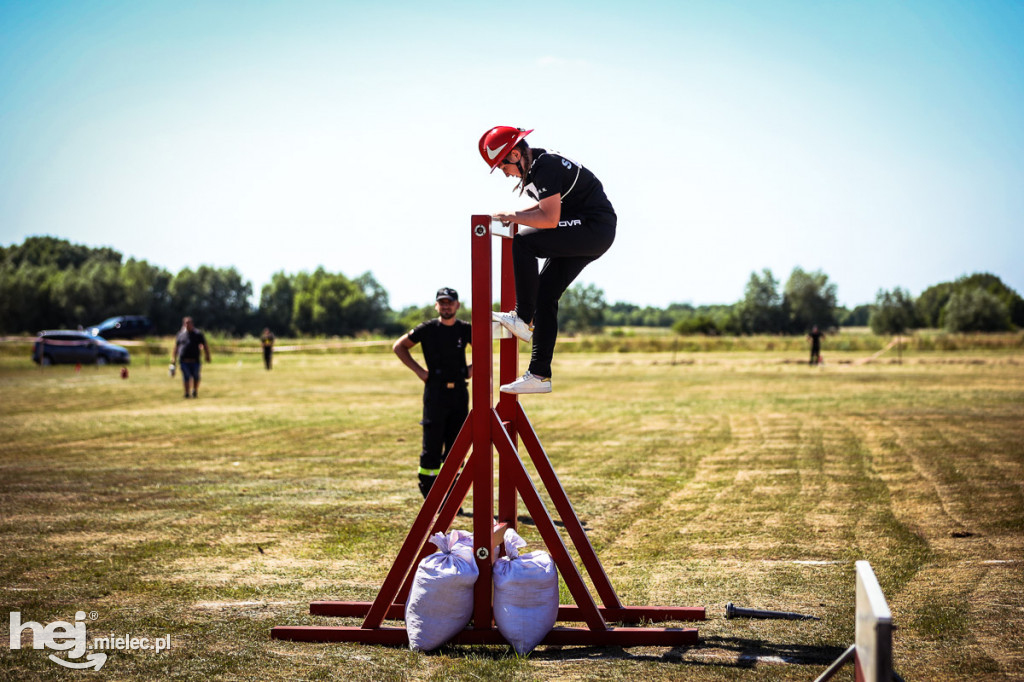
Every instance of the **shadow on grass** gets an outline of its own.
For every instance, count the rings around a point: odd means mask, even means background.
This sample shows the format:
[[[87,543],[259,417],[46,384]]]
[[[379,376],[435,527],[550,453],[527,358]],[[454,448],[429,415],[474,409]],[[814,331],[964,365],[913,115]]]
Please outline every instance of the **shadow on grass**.
[[[636,653],[619,646],[576,646],[566,647],[546,646],[529,654],[530,660],[556,661],[585,660],[604,661],[621,660],[643,662],[680,663],[690,666],[753,669],[759,665],[788,664],[826,667],[844,653],[845,647],[822,645],[807,645],[768,642],[746,638],[710,636],[702,638],[700,645],[675,647],[661,654]],[[455,658],[485,658],[497,660],[516,656],[510,647],[490,646],[463,646],[449,645],[426,655],[440,654]]]

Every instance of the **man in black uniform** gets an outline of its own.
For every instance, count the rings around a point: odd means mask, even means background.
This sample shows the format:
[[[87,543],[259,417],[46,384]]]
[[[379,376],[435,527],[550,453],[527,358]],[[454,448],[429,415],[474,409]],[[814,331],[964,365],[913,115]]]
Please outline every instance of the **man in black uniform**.
[[[530,131],[500,125],[485,133],[479,144],[480,153],[493,170],[500,167],[506,176],[521,178],[517,187],[538,203],[521,211],[495,213],[493,217],[507,224],[513,222],[522,226],[513,240],[513,259],[516,295],[516,311],[493,313],[493,318],[522,340],[533,341],[531,363],[523,377],[499,389],[506,393],[546,393],[551,391],[551,362],[557,334],[558,299],[586,266],[605,253],[615,239],[617,217],[601,183],[591,171],[561,154],[530,146],[523,140]],[[547,262],[538,274],[537,258],[546,258]]]
[[[204,350],[206,362],[211,363],[210,349],[203,332],[195,328],[191,317],[185,316],[183,320],[183,325],[176,337],[174,350],[172,356],[172,366],[176,361],[180,366],[184,387],[184,398],[198,398],[197,392],[200,381],[200,347]]]
[[[820,332],[818,327],[815,324],[808,336],[812,343],[809,364],[813,366],[821,363],[820,350],[821,338],[825,335]]]
[[[426,497],[468,414],[468,395],[467,382],[472,374],[472,366],[466,363],[466,346],[471,343],[471,325],[455,318],[459,308],[458,293],[453,289],[445,287],[437,290],[435,307],[440,317],[422,323],[398,339],[393,345],[394,352],[425,384],[423,396],[423,436],[419,467],[419,485],[421,493]],[[427,369],[423,368],[411,355],[410,348],[421,342]]]
[[[263,329],[260,339],[262,348],[264,362],[266,370],[272,370],[272,364],[273,346],[275,341],[275,337],[268,327]]]

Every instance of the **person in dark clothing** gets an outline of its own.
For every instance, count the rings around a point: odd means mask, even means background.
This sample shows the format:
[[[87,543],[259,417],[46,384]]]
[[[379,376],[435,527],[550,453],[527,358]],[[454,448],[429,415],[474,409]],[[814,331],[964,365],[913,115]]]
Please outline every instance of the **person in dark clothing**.
[[[423,433],[418,475],[420,492],[426,497],[468,414],[469,398],[467,384],[472,375],[472,366],[466,362],[466,348],[471,342],[471,325],[455,318],[459,307],[458,293],[453,289],[445,287],[437,290],[435,307],[440,317],[421,323],[393,343],[393,350],[402,362],[413,371],[424,384],[422,422]],[[410,348],[421,343],[427,369],[423,368],[411,355]]]
[[[515,311],[493,312],[493,318],[520,339],[533,342],[529,368],[522,378],[500,387],[504,393],[547,393],[551,391],[551,364],[558,328],[557,318],[559,298],[586,266],[606,252],[615,239],[617,217],[600,181],[589,169],[559,153],[529,146],[524,139],[531,131],[500,125],[485,133],[479,143],[479,151],[492,170],[500,168],[506,176],[520,178],[517,188],[537,203],[523,210],[497,213],[491,217],[505,224],[516,223],[522,226],[513,239],[513,261],[516,295]],[[538,272],[537,258],[547,258],[544,267]]]
[[[820,350],[821,339],[824,335],[816,325],[812,329],[808,336],[811,341],[811,348],[809,364],[813,366],[821,363]]]
[[[197,393],[200,381],[200,347],[204,351],[206,363],[211,363],[210,349],[203,332],[195,328],[191,317],[183,317],[183,327],[176,336],[175,345],[172,355],[172,366],[176,361],[180,367],[184,386],[184,398],[198,398]]]
[[[274,335],[268,328],[264,328],[260,338],[262,349],[264,362],[266,370],[272,370],[272,363],[273,347],[275,339]]]

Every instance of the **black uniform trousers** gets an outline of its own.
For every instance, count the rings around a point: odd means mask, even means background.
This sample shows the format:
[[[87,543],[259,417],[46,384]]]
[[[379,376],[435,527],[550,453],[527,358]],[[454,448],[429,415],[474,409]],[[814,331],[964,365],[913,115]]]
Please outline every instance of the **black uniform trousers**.
[[[516,294],[516,312],[520,319],[534,322],[532,355],[529,370],[532,374],[546,378],[551,377],[551,363],[558,329],[557,316],[559,298],[586,266],[606,252],[614,240],[617,220],[614,213],[579,219],[582,224],[574,225],[570,224],[550,229],[522,227],[513,239],[513,260]],[[537,258],[548,258],[545,264],[538,274]],[[563,216],[564,222],[571,223],[575,219]]]
[[[423,398],[423,417],[421,423],[423,429],[422,450],[420,456],[419,483],[422,494],[426,497],[463,424],[468,416],[468,389],[465,381],[443,382],[431,376],[425,388]]]

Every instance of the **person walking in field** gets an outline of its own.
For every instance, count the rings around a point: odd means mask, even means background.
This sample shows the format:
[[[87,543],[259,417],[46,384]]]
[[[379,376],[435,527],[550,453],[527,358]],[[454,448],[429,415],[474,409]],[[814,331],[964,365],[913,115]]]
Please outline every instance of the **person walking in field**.
[[[818,326],[815,325],[807,336],[811,341],[811,348],[809,364],[813,366],[821,363],[820,349],[821,339],[824,335],[821,331],[820,333]]]
[[[605,253],[614,241],[617,217],[600,181],[589,169],[559,153],[529,146],[524,139],[533,131],[500,125],[486,132],[479,141],[479,152],[492,171],[500,168],[506,177],[517,177],[520,196],[525,192],[535,203],[522,210],[496,213],[491,216],[505,224],[518,223],[521,227],[513,239],[513,262],[516,296],[516,310],[492,313],[493,318],[518,338],[532,343],[531,362],[523,377],[499,388],[506,394],[551,393],[551,365],[558,327],[557,314],[560,297],[585,267]],[[547,258],[544,267],[538,271],[538,258]]]
[[[263,329],[260,339],[262,348],[263,358],[266,370],[272,370],[272,365],[273,347],[275,339],[274,334],[267,328]]]
[[[424,382],[422,424],[423,432],[418,474],[421,494],[426,498],[468,414],[469,395],[466,382],[472,377],[472,365],[467,365],[466,348],[471,342],[471,324],[455,318],[460,305],[457,292],[451,288],[445,287],[437,290],[435,308],[439,316],[420,324],[394,342],[393,350],[400,360]],[[412,356],[409,350],[417,344],[421,344],[427,368],[423,368]]]
[[[186,316],[183,320],[182,328],[176,336],[174,349],[172,355],[172,366],[176,361],[180,368],[184,386],[184,398],[197,398],[200,381],[200,349],[204,351],[206,363],[211,363],[211,356],[208,343],[203,332],[195,328],[192,317]]]

